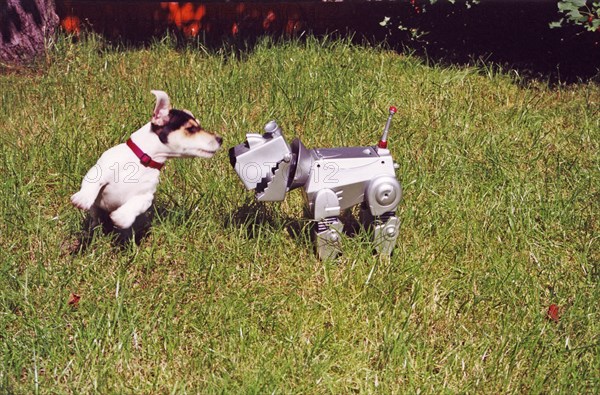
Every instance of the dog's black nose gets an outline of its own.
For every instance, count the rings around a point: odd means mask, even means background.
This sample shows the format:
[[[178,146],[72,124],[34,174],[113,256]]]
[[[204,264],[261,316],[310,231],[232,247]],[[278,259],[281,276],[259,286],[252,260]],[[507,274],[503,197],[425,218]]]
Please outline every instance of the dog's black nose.
[[[222,141],[223,141],[222,137],[218,136],[215,137],[219,145],[222,145]]]

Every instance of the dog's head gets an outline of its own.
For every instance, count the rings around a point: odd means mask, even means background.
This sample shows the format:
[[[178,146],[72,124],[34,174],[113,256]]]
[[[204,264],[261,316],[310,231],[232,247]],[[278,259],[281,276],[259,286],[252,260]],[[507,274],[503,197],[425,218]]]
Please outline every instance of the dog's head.
[[[182,110],[172,109],[168,95],[164,91],[153,90],[152,92],[156,97],[157,101],[151,121],[151,128],[152,132],[156,133],[161,142],[170,148],[173,155],[179,157],[201,157],[208,158],[212,157],[221,146],[222,142],[222,138],[212,133],[205,130],[194,116],[187,110]]]

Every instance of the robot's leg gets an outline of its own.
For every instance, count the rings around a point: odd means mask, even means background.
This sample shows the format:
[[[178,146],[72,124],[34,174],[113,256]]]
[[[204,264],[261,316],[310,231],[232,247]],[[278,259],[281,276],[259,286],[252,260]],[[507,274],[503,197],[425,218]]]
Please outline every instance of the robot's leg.
[[[381,254],[390,255],[393,251],[399,233],[400,221],[393,211],[386,212],[379,216],[373,216],[368,208],[363,205],[360,212],[360,221],[366,229],[370,229],[373,233],[373,243],[376,251]]]
[[[334,258],[340,253],[340,248],[341,234],[343,230],[343,225],[339,219],[340,211],[339,201],[337,195],[332,190],[324,189],[317,192],[314,199],[310,205],[313,218],[316,221],[314,231],[314,240],[318,257],[323,260]]]
[[[372,228],[373,234],[375,250],[382,254],[391,255],[399,232],[400,221],[395,214],[395,210],[401,199],[402,195],[402,189],[398,181],[393,176],[385,175],[376,178],[372,180],[368,187],[365,195],[366,199],[362,206],[361,215],[363,224]]]
[[[314,240],[318,257],[322,260],[333,259],[340,253],[340,244],[341,234],[343,230],[343,225],[338,217],[328,217],[316,222],[314,230]]]

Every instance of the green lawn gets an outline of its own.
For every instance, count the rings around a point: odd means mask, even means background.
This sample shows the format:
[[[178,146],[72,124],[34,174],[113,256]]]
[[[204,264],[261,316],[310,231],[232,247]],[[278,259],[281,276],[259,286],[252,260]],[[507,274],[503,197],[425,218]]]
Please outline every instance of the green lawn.
[[[329,40],[283,43],[262,42],[250,52],[237,57],[234,50],[175,49],[165,40],[146,49],[110,48],[93,36],[74,45],[61,38],[40,67],[0,74],[0,362],[0,393],[29,394],[312,393],[598,393],[600,389],[600,85],[589,83],[559,87],[521,81],[515,73],[482,66],[478,68],[429,66],[416,57]],[[257,205],[230,166],[226,149],[243,141],[247,132],[260,131],[267,120],[277,119],[289,139],[299,136],[308,148],[376,144],[392,103],[399,108],[390,133],[390,146],[405,193],[399,212],[402,232],[391,260],[373,256],[365,234],[344,238],[342,258],[320,263],[312,252],[300,191],[292,191],[285,202]],[[105,149],[125,141],[129,134],[148,121],[155,101],[150,89],[167,90],[175,107],[191,109],[205,127],[224,136],[224,150],[213,159],[169,161],[161,176],[152,231],[139,245],[116,246],[111,237],[98,232],[86,250],[78,251],[76,242],[86,216],[68,203],[84,175]],[[546,318],[550,304],[560,305],[559,322]],[[72,292],[82,297],[77,305],[68,305]]]

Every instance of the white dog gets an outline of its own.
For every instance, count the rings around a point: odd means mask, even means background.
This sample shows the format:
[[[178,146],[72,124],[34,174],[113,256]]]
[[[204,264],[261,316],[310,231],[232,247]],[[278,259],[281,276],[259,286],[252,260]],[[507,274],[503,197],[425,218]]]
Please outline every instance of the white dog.
[[[120,229],[130,228],[138,216],[150,209],[159,180],[160,169],[168,158],[191,157],[211,158],[222,145],[222,138],[204,130],[192,114],[186,110],[171,109],[169,96],[163,91],[152,91],[157,100],[151,121],[132,134],[127,143],[120,144],[104,152],[95,165],[91,168],[83,179],[80,191],[71,196],[71,203],[80,209],[89,211],[96,225],[101,213],[108,214],[114,226]]]

